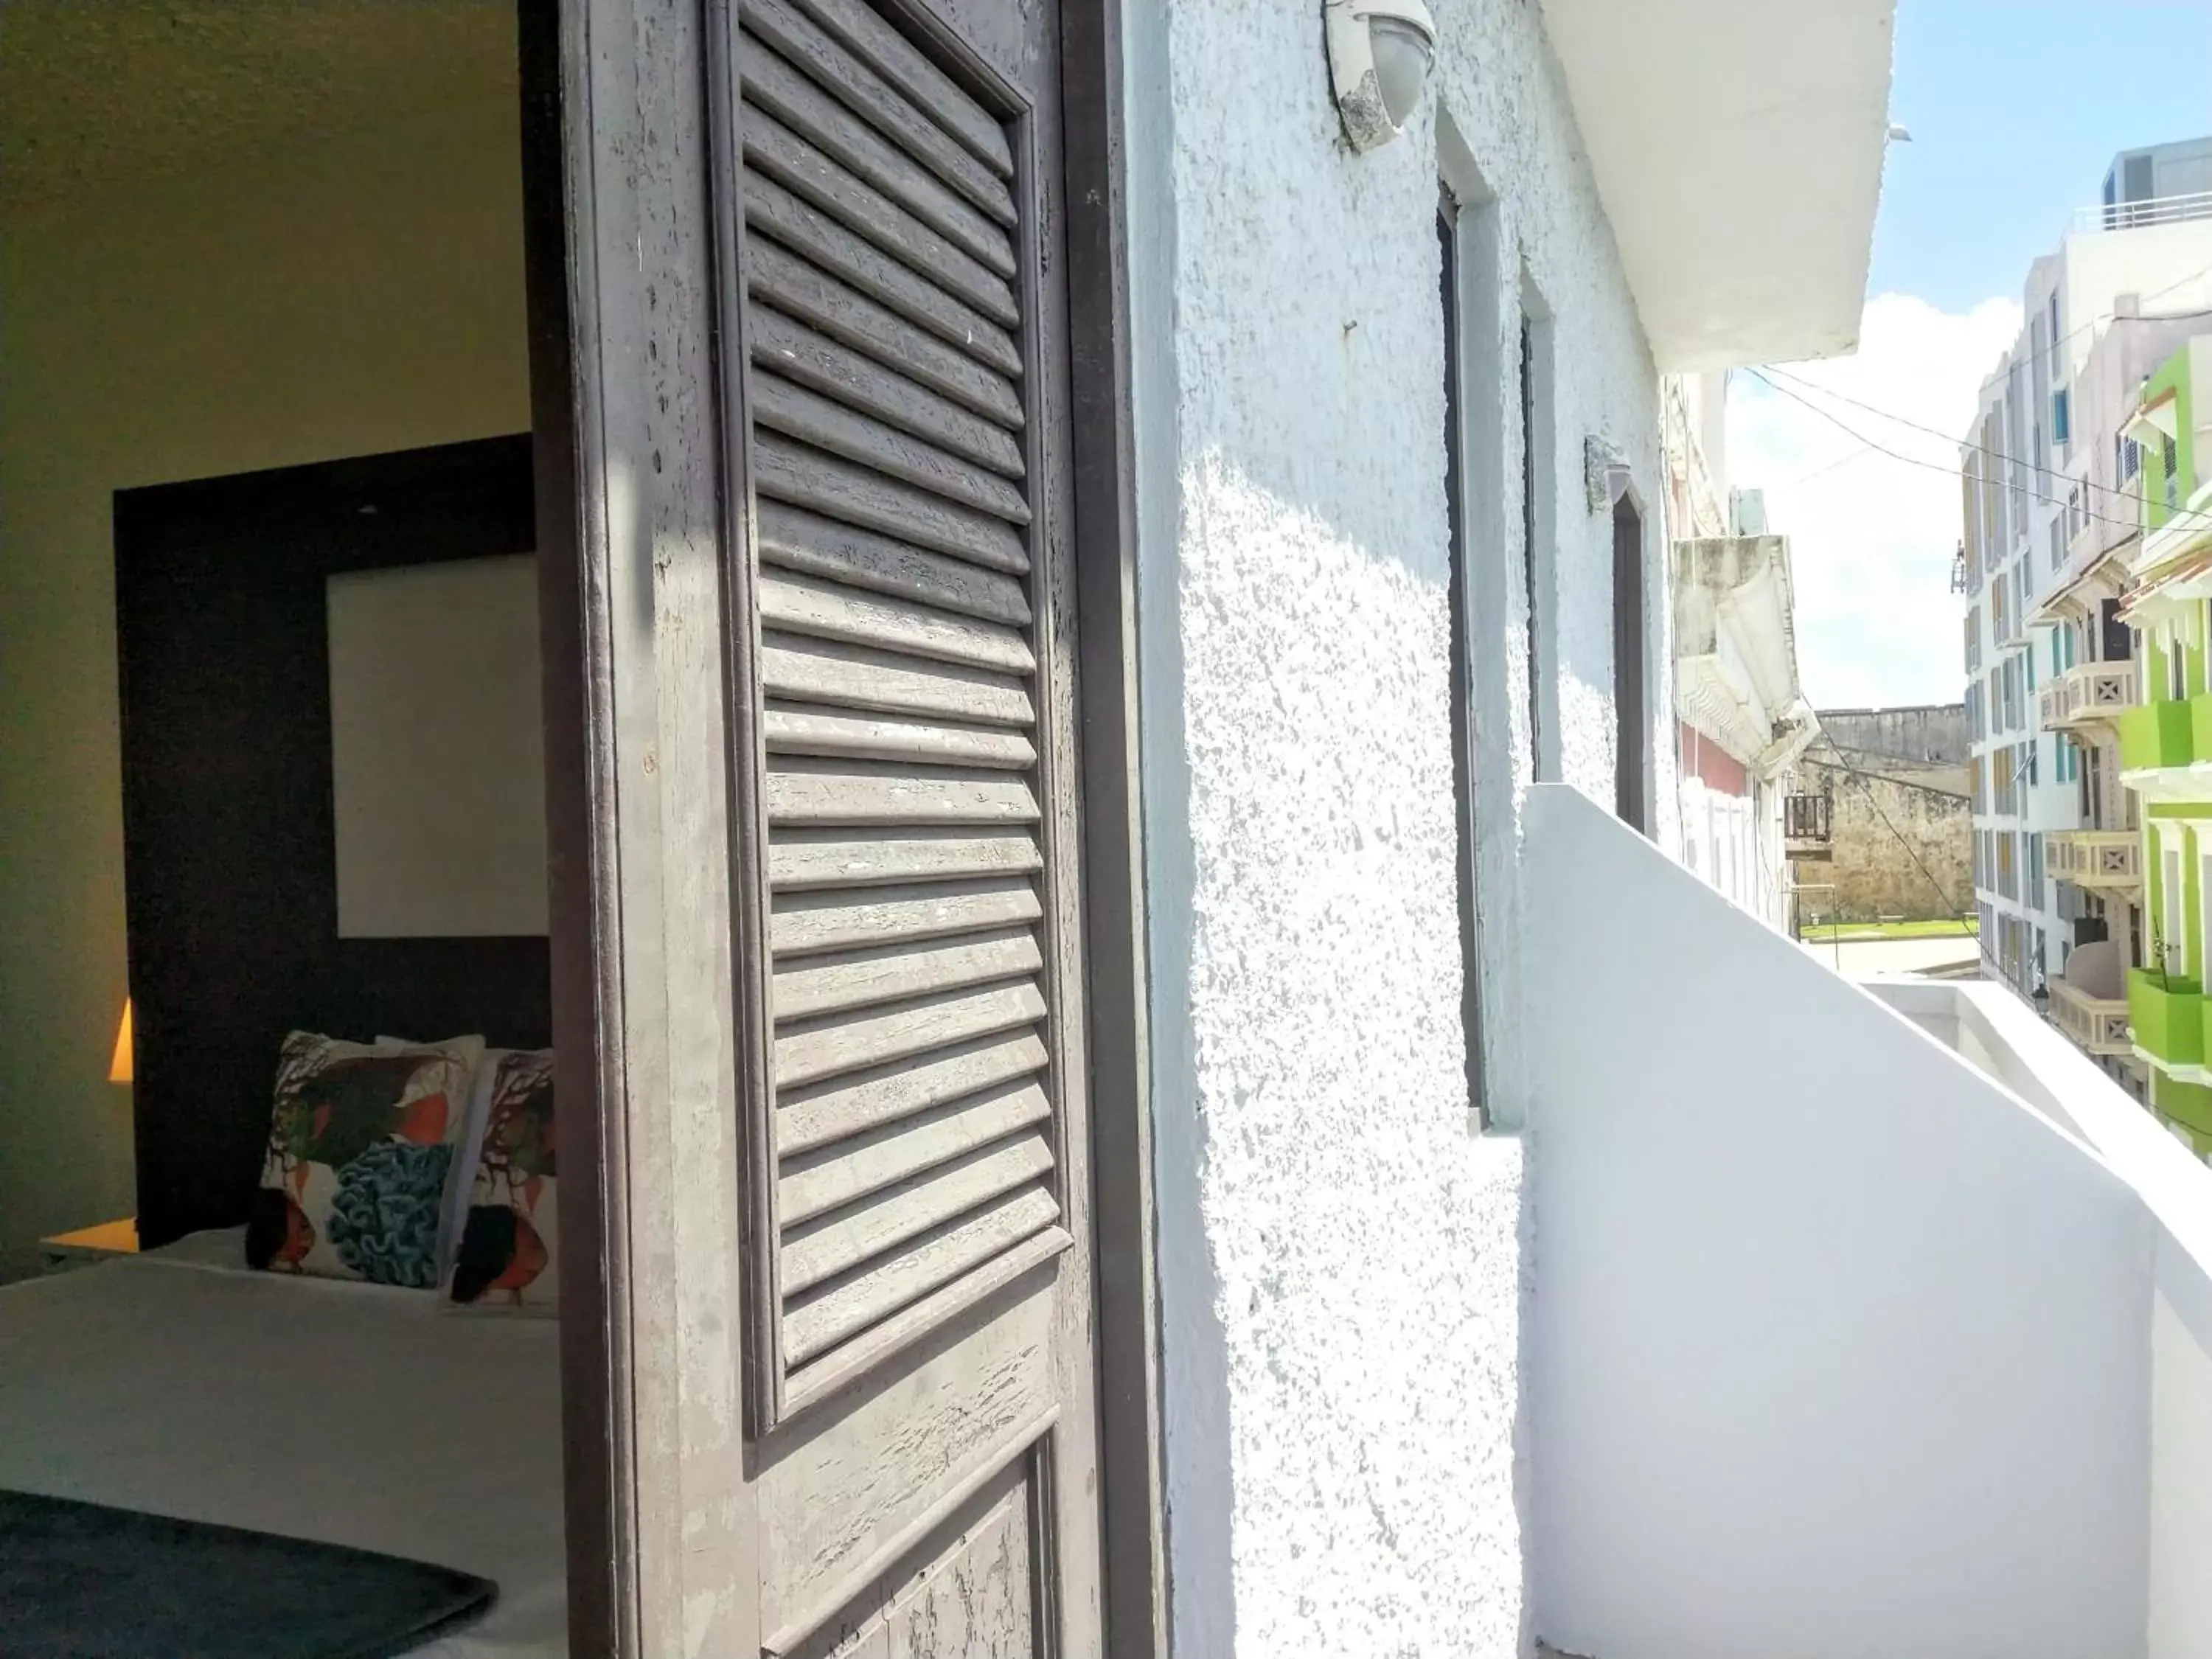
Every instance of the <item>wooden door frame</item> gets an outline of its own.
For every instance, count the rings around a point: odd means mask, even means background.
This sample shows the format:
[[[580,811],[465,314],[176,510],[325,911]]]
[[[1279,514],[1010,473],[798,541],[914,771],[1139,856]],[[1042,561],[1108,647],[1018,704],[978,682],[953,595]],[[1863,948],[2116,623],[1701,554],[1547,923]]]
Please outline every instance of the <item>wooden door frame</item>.
[[[666,624],[686,592],[713,606],[728,538],[729,424],[718,407],[711,128],[711,37],[729,26],[728,0],[517,0],[523,100],[524,205],[546,684],[554,996],[563,1157],[562,1357],[571,1652],[627,1656],[757,1644],[740,1336],[742,1216],[732,1194],[678,1158],[671,1133],[730,1136],[729,1182],[742,1155],[727,868],[727,669],[716,647]],[[1165,1601],[1137,720],[1135,526],[1121,98],[1121,0],[1062,0],[1063,197],[1069,306],[1086,975],[1106,1650],[1121,1659],[1165,1655]]]

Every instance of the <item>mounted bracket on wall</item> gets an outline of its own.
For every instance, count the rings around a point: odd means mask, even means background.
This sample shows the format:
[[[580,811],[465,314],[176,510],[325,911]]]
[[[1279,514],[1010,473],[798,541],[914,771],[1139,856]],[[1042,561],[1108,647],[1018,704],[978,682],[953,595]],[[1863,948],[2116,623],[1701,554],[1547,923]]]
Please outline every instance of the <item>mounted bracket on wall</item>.
[[[1608,512],[1628,492],[1632,480],[1632,470],[1624,454],[1606,439],[1589,434],[1584,440],[1586,494],[1588,507],[1593,514]]]
[[[1347,137],[1356,152],[1369,152],[1396,137],[1417,106],[1434,57],[1437,28],[1424,0],[1322,0],[1334,97]]]

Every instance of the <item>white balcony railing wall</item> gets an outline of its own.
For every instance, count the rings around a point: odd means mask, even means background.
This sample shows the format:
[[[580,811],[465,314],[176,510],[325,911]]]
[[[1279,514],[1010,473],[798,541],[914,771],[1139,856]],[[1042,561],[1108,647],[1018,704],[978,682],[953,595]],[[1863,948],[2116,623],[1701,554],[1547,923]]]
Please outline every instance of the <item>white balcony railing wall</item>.
[[[2194,192],[2124,203],[2107,204],[2075,210],[2069,229],[2080,233],[2139,228],[2212,217],[2212,192]]]
[[[2049,985],[2051,1019],[2061,1031],[2086,1052],[2096,1054],[2119,1056],[2133,1052],[2128,1005],[2124,998],[2096,997],[2062,977]]]
[[[2043,728],[2051,731],[2087,720],[2117,721],[2120,714],[2140,700],[2138,664],[2131,660],[2077,664],[2039,689],[2039,711]]]
[[[2138,1207],[2144,1260],[2117,1290],[2145,1318],[2143,1408],[2130,1415],[2144,1430],[2148,1450],[2145,1641],[2124,1650],[2166,1659],[2212,1653],[2212,1576],[2203,1569],[2203,1542],[2212,1522],[2212,1172],[2083,1057],[2044,1026],[2019,1000],[1993,985],[1897,980],[1869,986],[1875,995],[1934,1034],[2097,1159],[2130,1189]]]
[[[2141,887],[2141,836],[2134,830],[2085,830],[2051,832],[2047,837],[2051,873],[2057,879],[2094,889]]]
[[[1858,988],[1736,909],[1579,794],[1547,785],[1531,796],[1524,854],[1536,1294],[1530,1304],[1534,1626],[1553,1648],[1615,1659],[1853,1659],[1867,1654],[2003,1654],[2009,1659],[2200,1659],[2212,1651],[2212,1176],[2023,1004],[1998,987],[1913,981],[1907,995]]]

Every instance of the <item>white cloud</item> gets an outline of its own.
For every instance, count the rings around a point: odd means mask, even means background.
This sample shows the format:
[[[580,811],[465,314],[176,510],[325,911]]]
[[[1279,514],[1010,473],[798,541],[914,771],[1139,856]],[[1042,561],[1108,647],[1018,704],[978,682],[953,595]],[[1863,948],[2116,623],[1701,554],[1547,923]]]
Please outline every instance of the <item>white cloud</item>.
[[[1949,592],[1949,572],[1962,527],[1959,442],[1975,416],[1979,386],[2018,333],[2021,319],[2017,302],[1992,299],[1964,315],[1945,313],[1912,295],[1882,295],[1866,307],[1860,350],[1852,357],[1789,368],[1775,376],[1779,392],[1747,373],[1733,379],[1728,415],[1728,472],[1734,486],[1765,489],[1771,528],[1791,539],[1801,677],[1808,699],[1818,708],[1953,702],[1963,696],[1962,602]],[[1792,382],[1808,383],[1933,430],[1921,431]],[[1917,465],[1870,450],[1844,427],[1902,456],[1929,465]]]

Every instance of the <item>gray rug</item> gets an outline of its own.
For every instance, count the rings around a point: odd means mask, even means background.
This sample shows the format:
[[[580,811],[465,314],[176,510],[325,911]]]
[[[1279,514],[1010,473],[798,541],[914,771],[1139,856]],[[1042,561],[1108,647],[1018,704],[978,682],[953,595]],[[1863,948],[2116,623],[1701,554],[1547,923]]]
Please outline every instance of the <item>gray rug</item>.
[[[0,1659],[381,1659],[404,1654],[480,1618],[497,1595],[492,1582],[448,1569],[359,1550],[65,1500],[0,1491]]]

